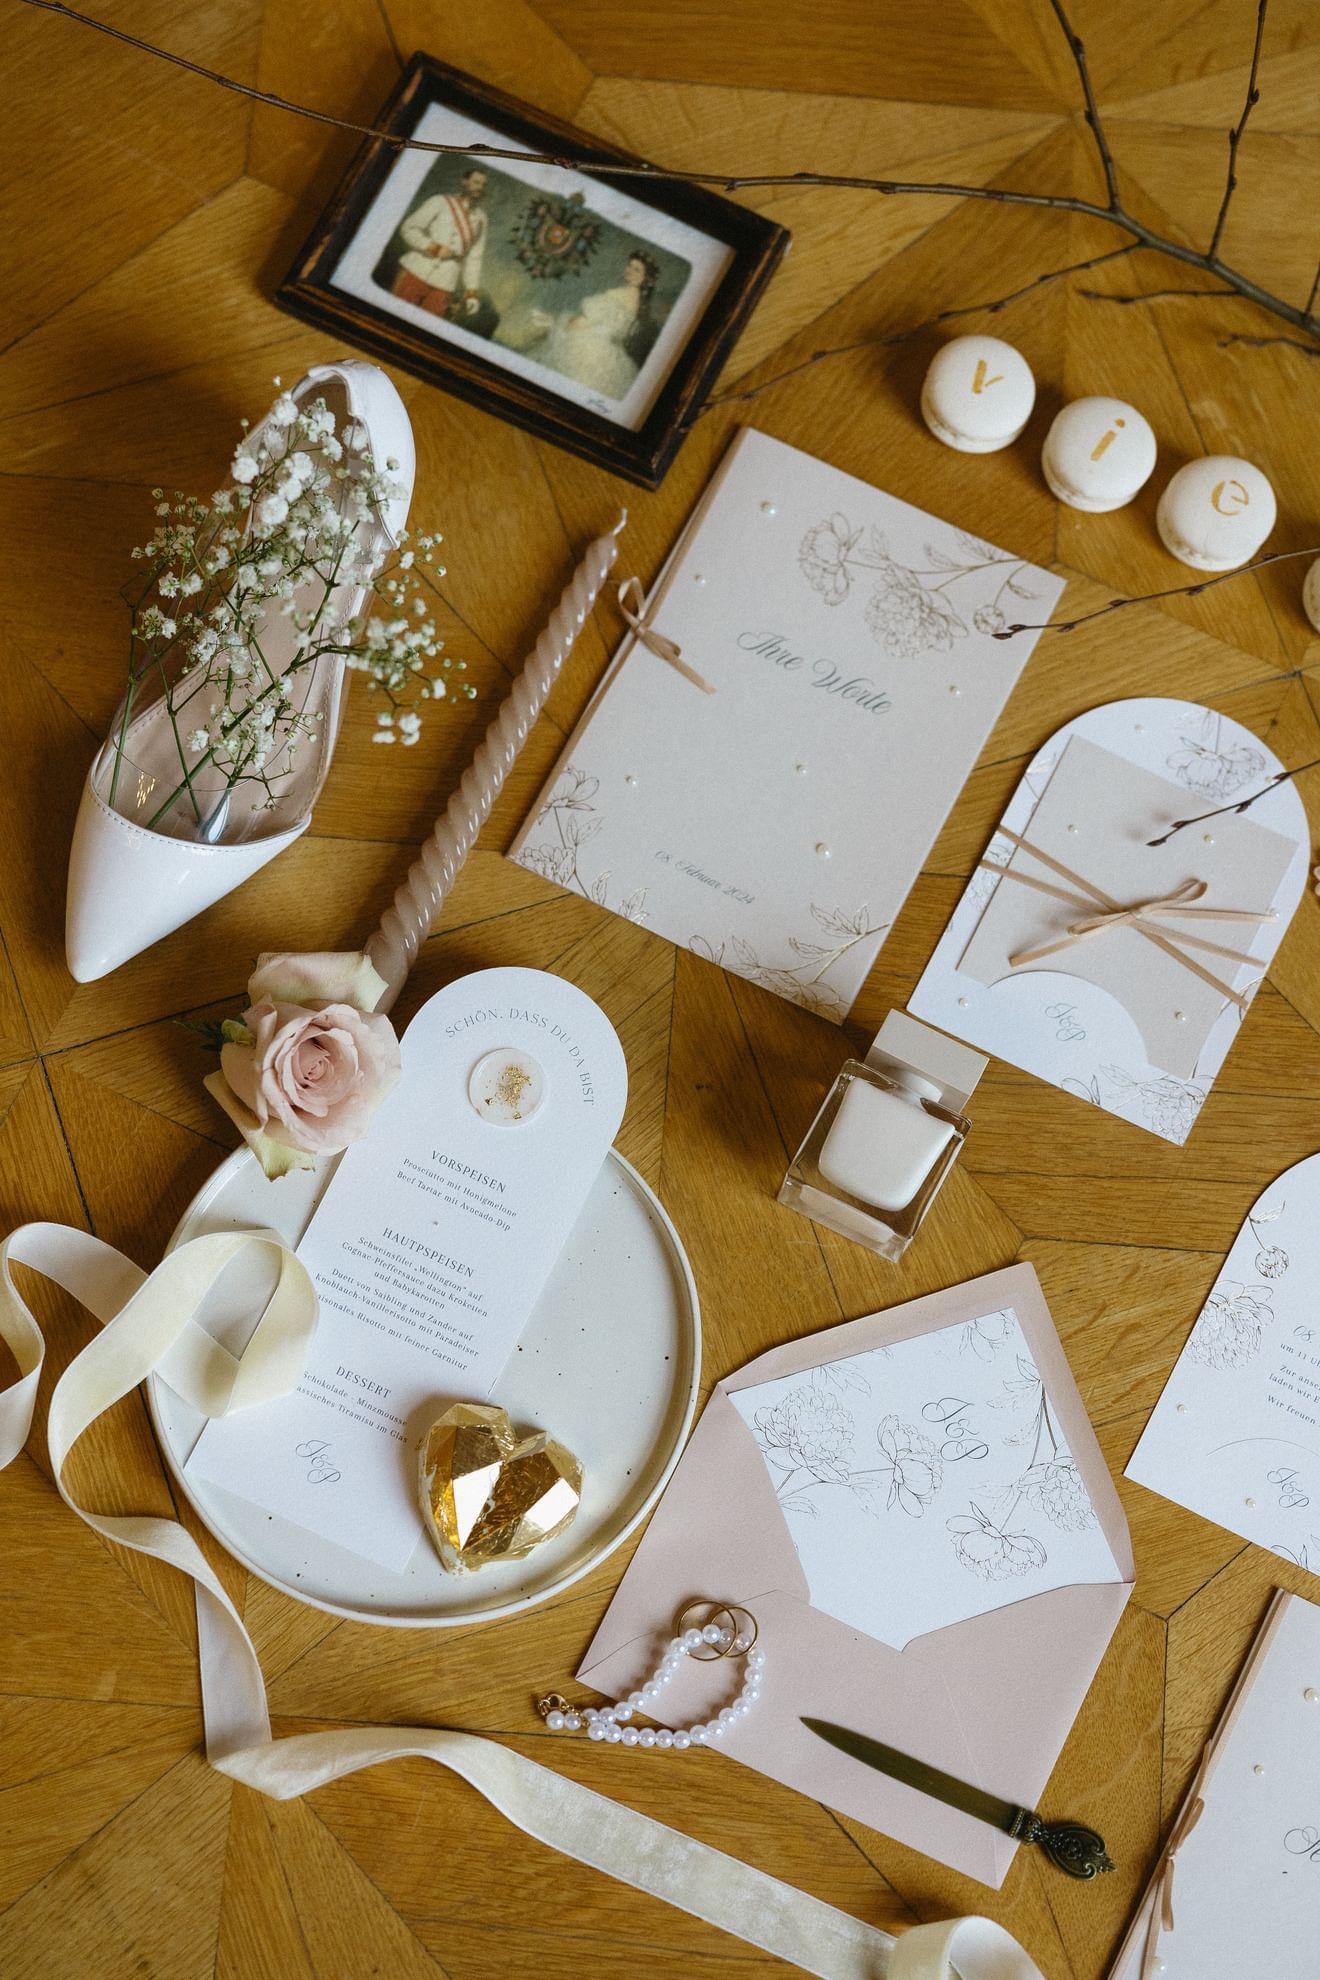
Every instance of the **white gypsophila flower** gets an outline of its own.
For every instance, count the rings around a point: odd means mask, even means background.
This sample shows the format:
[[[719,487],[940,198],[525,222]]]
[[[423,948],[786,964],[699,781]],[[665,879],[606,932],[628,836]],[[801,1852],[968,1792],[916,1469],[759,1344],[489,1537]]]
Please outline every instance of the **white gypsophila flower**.
[[[245,446],[239,448],[232,459],[231,472],[235,481],[241,484],[249,484],[256,480],[259,472],[259,464],[251,452]]]
[[[254,512],[258,527],[265,532],[270,532],[286,520],[288,513],[288,502],[276,491],[271,491],[257,501]]]
[[[293,425],[298,416],[298,406],[290,393],[282,392],[270,409],[268,417],[271,424],[279,428],[285,428]]]
[[[203,754],[210,744],[211,738],[208,730],[204,728],[197,728],[188,734],[187,745],[192,753],[198,755]]]

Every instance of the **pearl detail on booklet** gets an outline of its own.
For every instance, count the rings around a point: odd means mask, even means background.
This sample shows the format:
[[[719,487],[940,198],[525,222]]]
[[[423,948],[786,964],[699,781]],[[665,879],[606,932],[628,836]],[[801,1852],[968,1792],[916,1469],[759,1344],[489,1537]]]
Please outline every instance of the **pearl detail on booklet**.
[[[551,1732],[583,1733],[593,1742],[678,1752],[701,1746],[718,1744],[738,1721],[747,1716],[761,1695],[766,1663],[765,1652],[756,1647],[757,1627],[754,1617],[736,1605],[718,1605],[703,1601],[690,1603],[677,1619],[676,1631],[654,1673],[624,1699],[601,1707],[574,1708],[558,1693],[547,1694],[537,1702],[537,1709]],[[681,1728],[637,1727],[629,1723],[636,1714],[648,1714],[686,1659],[711,1663],[728,1657],[745,1659],[745,1669],[737,1692],[712,1718]],[[681,1627],[692,1609],[710,1610],[712,1618],[701,1626]]]

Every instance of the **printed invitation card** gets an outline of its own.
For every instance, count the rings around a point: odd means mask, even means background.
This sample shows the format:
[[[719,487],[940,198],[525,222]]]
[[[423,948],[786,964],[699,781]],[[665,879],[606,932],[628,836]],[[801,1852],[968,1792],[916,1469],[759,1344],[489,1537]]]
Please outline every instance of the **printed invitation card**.
[[[518,863],[803,1006],[843,1020],[1037,639],[1033,632],[1000,642],[993,635],[1014,620],[1048,621],[1064,580],[763,434],[747,429],[737,436],[640,615],[646,636],[630,631],[510,852]],[[662,655],[666,641],[713,692],[707,693]]]
[[[1279,1591],[1171,1832],[1155,1876],[1110,1972],[1110,1980],[1262,1980],[1313,1980],[1320,1967],[1320,1607]]]
[[[1128,1464],[1127,1477],[1320,1576],[1320,1154],[1295,1165],[1270,1184],[1249,1213]]]

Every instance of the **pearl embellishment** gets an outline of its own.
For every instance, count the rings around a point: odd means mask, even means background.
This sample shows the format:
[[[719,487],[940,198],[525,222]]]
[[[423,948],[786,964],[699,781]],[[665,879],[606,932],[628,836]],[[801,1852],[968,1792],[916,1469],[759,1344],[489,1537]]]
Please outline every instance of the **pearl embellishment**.
[[[695,1746],[716,1745],[748,1714],[761,1695],[766,1665],[765,1653],[725,1626],[711,1622],[673,1636],[655,1673],[619,1702],[575,1711],[556,1695],[541,1702],[547,1730],[555,1733],[584,1731],[591,1741],[651,1750],[686,1752]],[[680,1729],[637,1727],[629,1723],[638,1711],[647,1715],[686,1657],[702,1662],[715,1662],[728,1654],[747,1658],[738,1694],[708,1720]]]

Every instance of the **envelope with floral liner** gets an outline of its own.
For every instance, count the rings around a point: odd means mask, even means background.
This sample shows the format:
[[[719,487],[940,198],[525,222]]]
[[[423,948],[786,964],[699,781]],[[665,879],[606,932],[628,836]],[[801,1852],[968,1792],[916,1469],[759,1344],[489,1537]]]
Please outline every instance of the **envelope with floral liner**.
[[[1036,753],[908,1004],[912,1013],[1173,1142],[1184,1142],[1281,939],[1305,883],[1309,836],[1302,804],[1290,783],[1271,789],[1243,815],[1230,811],[1167,837],[1170,825],[1263,789],[1281,766],[1261,742],[1229,718],[1193,703],[1145,699],[1106,704],[1067,724]]]
[[[801,1725],[807,1715],[855,1729],[990,1792],[1035,1809],[1130,1593],[1135,1571],[1124,1517],[1032,1268],[1024,1264],[773,1349],[719,1382],[577,1675],[611,1697],[625,1696],[657,1662],[678,1611],[697,1596],[743,1603],[755,1615],[766,1656],[763,1695],[722,1741],[728,1755],[997,1888],[1019,1846],[1006,1835],[833,1749]],[[727,1698],[718,1667],[685,1665],[655,1708],[672,1725],[713,1716]],[[796,1408],[795,1456],[815,1483],[816,1510],[796,1506],[775,1424]],[[1004,1464],[1018,1473],[1015,1489],[1003,1492]],[[1085,1807],[1045,1811],[1085,1821]],[[924,1362],[914,1389],[908,1358]]]

